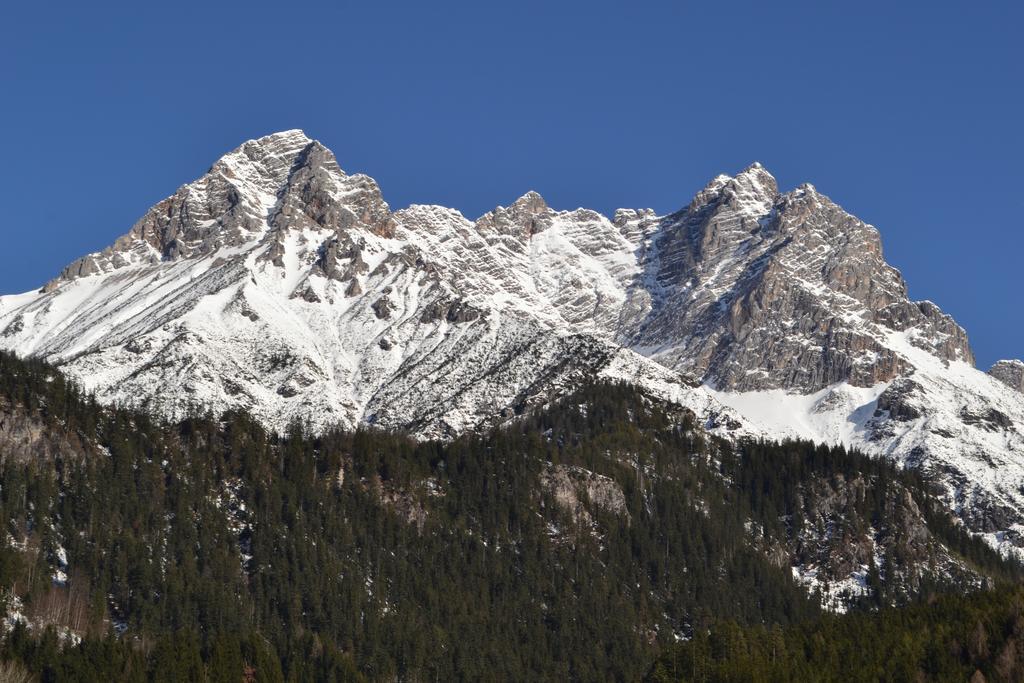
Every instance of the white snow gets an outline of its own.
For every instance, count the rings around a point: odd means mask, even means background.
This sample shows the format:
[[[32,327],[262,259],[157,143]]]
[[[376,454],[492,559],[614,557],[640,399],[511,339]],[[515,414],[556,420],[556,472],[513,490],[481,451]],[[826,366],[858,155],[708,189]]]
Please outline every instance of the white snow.
[[[878,397],[887,387],[888,383],[862,388],[843,383],[838,383],[811,394],[791,393],[781,389],[749,392],[733,392],[717,391],[709,386],[705,389],[719,402],[733,409],[747,420],[753,429],[778,438],[795,438],[848,447],[862,447],[868,435],[865,426],[874,413]]]

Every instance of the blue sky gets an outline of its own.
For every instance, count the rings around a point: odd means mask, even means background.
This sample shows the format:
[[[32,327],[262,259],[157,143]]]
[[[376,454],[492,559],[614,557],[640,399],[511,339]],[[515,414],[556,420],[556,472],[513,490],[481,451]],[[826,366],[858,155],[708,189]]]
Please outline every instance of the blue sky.
[[[414,202],[450,204],[472,217],[535,188],[556,208],[646,206],[665,212],[681,207],[712,177],[761,160],[787,190],[805,180],[881,230],[887,257],[909,280],[912,297],[933,299],[967,328],[982,367],[1001,357],[1024,357],[1024,319],[1021,315],[1024,188],[1024,7],[1021,3],[591,2],[64,3],[6,3],[0,14],[0,129],[6,132],[0,166],[0,293],[36,288],[82,253],[101,248],[123,233],[149,206],[203,172],[221,154],[247,139],[285,128],[302,128],[334,150],[343,168],[374,175],[394,209]]]

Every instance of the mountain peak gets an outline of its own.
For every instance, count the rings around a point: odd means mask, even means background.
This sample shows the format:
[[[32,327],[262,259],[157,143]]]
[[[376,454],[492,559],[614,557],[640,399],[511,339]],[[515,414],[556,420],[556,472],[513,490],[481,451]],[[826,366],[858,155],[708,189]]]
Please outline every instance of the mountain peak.
[[[752,173],[763,173],[771,176],[771,174],[760,161],[753,161],[736,175],[742,175]]]
[[[218,159],[203,176],[179,188],[177,192],[151,208],[130,230],[103,251],[90,254],[67,266],[58,277],[43,287],[50,292],[66,281],[132,266],[150,265],[210,254],[224,247],[239,247],[279,228],[312,227],[337,231],[360,225],[380,235],[390,235],[393,229],[390,213],[375,182],[367,176],[346,176],[330,150],[300,129],[289,129],[249,140]]]
[[[779,195],[777,182],[773,175],[759,162],[755,161],[733,176],[722,174],[715,176],[701,191],[697,193],[686,209],[691,213],[712,205],[717,206],[723,203],[749,205],[751,213],[766,213]]]
[[[313,144],[320,144],[306,135],[302,129],[291,129],[273,133],[257,138],[248,140],[227,155],[227,157],[240,153],[250,153],[254,150],[261,150],[265,153],[277,156],[293,155],[299,151]]]
[[[210,171],[226,170],[228,178],[240,175],[248,175],[252,170],[258,175],[273,176],[273,182],[280,182],[303,152],[314,147],[326,152],[333,160],[333,155],[320,143],[310,138],[301,129],[291,129],[248,140],[223,156],[211,167]]]
[[[483,232],[492,232],[517,235],[524,237],[528,237],[544,229],[547,224],[545,217],[550,210],[542,196],[532,189],[520,197],[507,207],[500,206],[476,220],[477,229]]]
[[[776,178],[759,162],[755,161],[745,168],[732,179],[737,184],[762,198],[772,199],[779,194]]]
[[[309,138],[303,130],[295,128],[275,132],[247,142],[254,142],[258,144],[266,144],[285,141],[308,143],[313,142],[313,139]]]
[[[517,199],[510,208],[514,208],[527,211],[533,214],[547,210],[548,206],[542,196],[534,190],[530,190]]]

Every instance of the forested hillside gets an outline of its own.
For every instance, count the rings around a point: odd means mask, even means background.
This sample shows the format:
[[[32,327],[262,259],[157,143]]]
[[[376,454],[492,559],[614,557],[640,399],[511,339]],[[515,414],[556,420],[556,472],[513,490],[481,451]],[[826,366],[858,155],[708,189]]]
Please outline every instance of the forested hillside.
[[[773,651],[775,671],[804,671],[815,662],[802,644],[826,623],[838,654],[857,644],[857,630],[888,618],[880,636],[900,640],[930,614],[921,601],[954,589],[985,620],[987,656],[1000,652],[1006,604],[989,589],[1016,584],[1020,570],[959,530],[919,476],[846,450],[800,443],[736,445],[707,437],[688,412],[659,403],[625,385],[596,385],[502,429],[441,444],[370,430],[306,436],[298,424],[283,436],[270,434],[244,414],[198,417],[168,426],[138,412],[100,407],[47,365],[0,354],[0,585],[5,616],[0,660],[47,680],[587,680],[688,679],[698,666],[703,681],[734,674],[721,667],[761,633],[786,642],[786,656]],[[746,646],[744,661],[756,668],[767,650]],[[983,652],[963,649],[958,663],[981,661]],[[718,646],[720,632],[747,638]]]
[[[645,680],[649,683],[689,682],[696,683],[805,683],[809,682],[872,683],[879,681],[955,681],[975,683],[1024,681],[1024,592],[1019,587],[962,596],[935,596],[924,603],[898,609],[890,608],[877,612],[829,616],[788,628],[742,627],[733,622],[722,621],[689,642],[667,647]]]

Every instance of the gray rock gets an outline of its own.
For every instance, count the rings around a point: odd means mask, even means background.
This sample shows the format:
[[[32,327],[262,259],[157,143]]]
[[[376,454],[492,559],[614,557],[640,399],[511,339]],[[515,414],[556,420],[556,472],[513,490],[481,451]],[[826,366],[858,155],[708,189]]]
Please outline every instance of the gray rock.
[[[916,419],[922,416],[921,410],[917,404],[921,399],[914,396],[920,391],[921,387],[915,382],[906,378],[902,378],[893,382],[877,399],[875,417],[881,417],[883,412],[887,412],[890,418],[899,421],[904,422]]]
[[[722,389],[742,391],[781,388],[811,392],[844,380],[861,387],[888,381],[909,370],[905,360],[885,344],[875,330],[902,331],[915,328],[914,343],[942,358],[974,362],[965,332],[931,302],[911,302],[901,275],[884,261],[878,231],[847,213],[808,184],[780,195],[774,178],[757,163],[731,179],[721,175],[700,192],[686,209],[664,218],[655,235],[657,258],[648,259],[643,282],[657,282],[660,297],[643,316],[634,319],[624,335],[635,345],[668,347],[656,357],[665,365],[698,376]]]
[[[1024,362],[1015,359],[1013,360],[1001,360],[995,363],[988,371],[989,374],[1017,391],[1024,392]]]
[[[385,295],[375,301],[372,305],[372,309],[377,317],[378,318],[384,320],[390,319],[394,306],[390,299]]]

